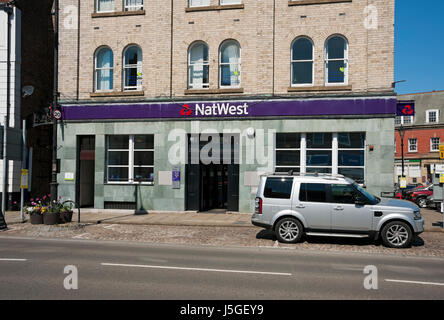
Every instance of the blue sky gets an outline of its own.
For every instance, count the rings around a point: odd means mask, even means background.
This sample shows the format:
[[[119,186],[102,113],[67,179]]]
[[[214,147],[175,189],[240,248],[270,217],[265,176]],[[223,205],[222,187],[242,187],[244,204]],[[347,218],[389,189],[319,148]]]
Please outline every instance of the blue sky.
[[[444,1],[440,0],[396,0],[395,39],[395,81],[404,80],[408,82],[396,84],[396,92],[400,94],[438,90],[444,90]]]

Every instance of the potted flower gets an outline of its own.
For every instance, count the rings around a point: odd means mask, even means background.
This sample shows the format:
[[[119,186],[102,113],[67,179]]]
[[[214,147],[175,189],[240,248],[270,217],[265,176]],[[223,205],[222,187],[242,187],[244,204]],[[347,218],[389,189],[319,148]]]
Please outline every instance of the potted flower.
[[[73,207],[72,203],[62,204],[60,204],[60,201],[61,197],[59,197],[60,213],[60,221],[63,223],[68,223],[72,221],[73,211],[72,209]]]
[[[43,217],[41,209],[41,205],[40,207],[32,198],[31,200],[31,204],[24,207],[25,214],[26,213],[30,215],[30,220],[31,224],[43,224]]]
[[[47,206],[43,206],[42,209],[43,219],[43,223],[46,225],[54,225],[58,223],[59,219],[59,215],[60,211],[58,207],[51,205]]]

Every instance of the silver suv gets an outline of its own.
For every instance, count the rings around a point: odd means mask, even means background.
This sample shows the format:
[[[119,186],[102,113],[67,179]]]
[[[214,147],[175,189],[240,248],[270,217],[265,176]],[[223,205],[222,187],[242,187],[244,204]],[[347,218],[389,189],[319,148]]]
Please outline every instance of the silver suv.
[[[294,175],[290,172],[289,174],[274,174],[261,176],[255,203],[255,211],[252,217],[253,225],[269,229],[274,231],[278,240],[284,243],[295,243],[301,240],[302,235],[329,236],[363,238],[370,237],[376,240],[380,235],[385,246],[395,248],[404,248],[410,246],[414,235],[424,232],[424,222],[418,206],[408,201],[391,199],[382,199],[370,194],[352,180],[341,175],[307,174],[298,174]]]

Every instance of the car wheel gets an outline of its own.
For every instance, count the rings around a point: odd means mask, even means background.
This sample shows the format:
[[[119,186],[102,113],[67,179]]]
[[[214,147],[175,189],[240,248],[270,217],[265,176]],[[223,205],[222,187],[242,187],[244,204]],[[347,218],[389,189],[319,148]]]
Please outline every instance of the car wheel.
[[[427,206],[427,199],[425,198],[419,198],[416,203],[417,203],[417,205],[421,208],[426,208]]]
[[[411,245],[412,240],[413,236],[412,230],[408,224],[400,221],[393,221],[384,226],[382,230],[381,235],[384,245],[391,248],[405,248]]]
[[[279,242],[286,243],[296,243],[300,241],[303,235],[303,227],[301,223],[297,219],[293,218],[284,218],[277,223],[275,230],[276,236]]]

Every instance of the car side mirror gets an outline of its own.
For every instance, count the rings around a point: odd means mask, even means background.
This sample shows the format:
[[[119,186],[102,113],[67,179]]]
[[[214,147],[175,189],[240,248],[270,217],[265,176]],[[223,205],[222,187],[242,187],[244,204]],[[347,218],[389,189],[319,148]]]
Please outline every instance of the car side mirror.
[[[367,202],[369,201],[366,201],[361,197],[358,195],[354,195],[354,200],[356,205],[363,206],[369,203]]]

